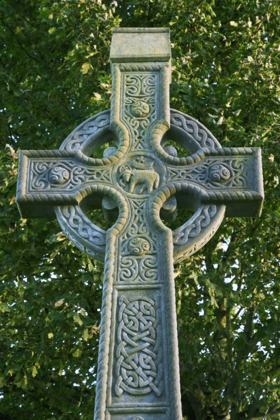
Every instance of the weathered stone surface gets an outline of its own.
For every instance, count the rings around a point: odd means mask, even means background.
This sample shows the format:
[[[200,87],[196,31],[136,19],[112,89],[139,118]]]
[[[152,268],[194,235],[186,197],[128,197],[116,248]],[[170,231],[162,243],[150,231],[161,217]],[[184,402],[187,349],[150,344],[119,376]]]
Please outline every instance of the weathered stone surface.
[[[168,62],[171,56],[169,29],[165,28],[116,28],[114,31],[114,35],[112,41],[110,55],[111,62],[131,62],[135,61],[137,62],[146,61],[144,62],[153,61],[163,61]]]
[[[169,109],[170,55],[169,31],[165,29],[118,29],[114,32],[111,51],[111,66],[113,78],[112,110],[103,112],[85,121],[68,136],[58,151],[21,151],[17,199],[23,217],[57,217],[62,229],[78,247],[92,256],[105,261],[104,283],[95,414],[95,420],[178,420],[182,418],[181,412],[173,263],[181,261],[200,249],[214,234],[225,216],[258,216],[261,210],[263,193],[260,150],[256,148],[222,148],[213,135],[198,121],[180,112]],[[162,224],[160,215],[171,218],[176,216],[177,205],[194,210],[194,215],[182,226],[173,232]],[[106,233],[85,216],[86,209],[101,206],[107,219],[118,220]],[[93,152],[101,145],[114,139],[118,146],[105,149],[103,159],[92,158]],[[176,149],[168,144],[168,138],[174,139],[192,155],[178,158]]]

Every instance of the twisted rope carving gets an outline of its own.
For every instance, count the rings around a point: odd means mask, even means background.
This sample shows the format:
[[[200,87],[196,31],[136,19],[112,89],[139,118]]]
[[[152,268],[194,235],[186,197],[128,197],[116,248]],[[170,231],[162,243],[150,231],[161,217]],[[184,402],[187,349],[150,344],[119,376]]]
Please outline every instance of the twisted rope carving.
[[[127,131],[120,124],[116,124],[112,123],[111,127],[116,133],[116,135],[119,140],[119,145],[117,150],[113,154],[108,157],[102,158],[100,159],[96,158],[92,158],[85,155],[82,150],[76,151],[75,156],[80,161],[96,166],[111,165],[116,162],[125,154],[128,149],[129,145],[129,136]]]
[[[105,420],[106,400],[109,356],[109,348],[111,324],[113,290],[113,286],[117,246],[117,236],[123,229],[126,223],[128,216],[128,207],[126,202],[120,194],[111,189],[107,191],[112,197],[115,193],[119,198],[120,210],[120,214],[117,224],[107,231],[107,252],[105,260],[104,280],[103,291],[101,325],[99,343],[98,365],[95,407],[95,411],[94,420]]]
[[[136,71],[134,72],[141,71],[155,71],[162,70],[160,69],[164,66],[161,64],[152,64],[154,63],[148,64],[144,64],[146,63],[141,64],[137,63],[133,64],[134,63],[131,63],[127,64],[123,64],[119,65],[119,69],[122,71]]]
[[[203,206],[198,209],[194,217],[190,219],[183,225],[177,229],[173,233],[173,241],[174,245],[176,244],[180,245],[184,244],[188,242],[189,238],[193,238],[197,236],[201,233],[201,230],[209,225],[212,218],[216,215],[217,211],[217,206],[213,205],[206,205],[208,206]]]
[[[170,280],[174,278],[173,269],[173,257],[172,236],[172,232],[165,227],[164,243],[167,251],[165,255],[166,261],[165,266],[166,276],[170,279],[165,288],[165,304],[170,326],[169,333],[167,338],[169,359],[170,363],[168,363],[168,379],[170,386],[170,412],[173,420],[182,420],[182,415],[181,402],[177,395],[181,395],[180,386],[179,361],[178,350],[178,341],[176,312],[175,289],[175,282]]]
[[[188,257],[197,251],[209,241],[218,229],[224,217],[226,206],[222,205],[217,206],[215,205],[204,205],[199,207],[195,214],[184,224],[173,232],[174,260],[177,263]]]
[[[200,199],[201,203],[229,203],[235,201],[249,201],[262,200],[260,193],[253,191],[230,191],[232,192],[224,191],[221,192],[217,191],[213,191],[207,192],[203,190],[203,192],[201,189]]]
[[[51,158],[60,157],[58,158],[65,157],[74,157],[75,155],[75,153],[74,152],[70,152],[63,150],[26,150],[21,152],[27,157],[34,158],[38,157],[43,158],[41,157]]]
[[[58,219],[59,224],[68,237],[75,238],[74,243],[83,251],[95,256],[103,262],[105,253],[106,232],[98,227],[89,219],[88,219],[79,206],[63,206],[55,207],[55,211]],[[119,232],[127,221],[128,215],[128,206],[123,196],[113,188],[102,185],[96,185],[94,186],[85,188],[79,198],[81,200],[90,194],[98,192],[113,198],[117,202],[119,209],[119,218],[113,228],[115,233]]]
[[[160,121],[155,124],[151,137],[151,141],[155,154],[162,160],[167,163],[175,165],[183,165],[181,166],[192,165],[198,163],[205,158],[205,149],[198,149],[197,152],[190,156],[178,158],[170,155],[163,150],[160,144],[162,138],[165,133],[169,128],[168,124],[164,121]]]
[[[27,194],[22,195],[16,199],[19,203],[26,202],[46,202],[59,204],[63,205],[64,204],[78,204],[76,197],[76,195],[72,194],[67,194],[52,193],[48,195],[48,194],[36,192],[37,193]],[[79,194],[78,192],[77,195]]]
[[[211,155],[226,156],[228,155],[233,156],[248,155],[256,153],[257,149],[259,148],[242,147],[234,148],[230,147],[222,148],[221,147],[217,148],[211,148],[207,147],[209,148],[203,148],[205,155]]]
[[[69,152],[74,152],[85,146],[89,139],[95,138],[101,133],[108,128],[110,120],[110,110],[106,110],[97,114],[83,122],[70,133],[64,141],[60,147],[60,150],[65,150]]]
[[[109,157],[100,159],[87,156],[84,151],[88,147],[90,143],[94,143],[94,141],[100,137],[101,133],[104,133],[109,130],[110,122],[110,110],[106,110],[90,118],[77,127],[65,140],[62,144],[59,151],[52,151],[55,153],[61,153],[61,155],[57,154],[53,156],[75,156],[79,161],[96,166],[111,165],[122,157],[129,147],[129,137],[128,132],[121,127],[117,127],[112,123],[111,128],[116,132],[116,136],[119,141],[119,146],[115,153]]]
[[[178,111],[171,109],[171,122],[174,126],[178,127],[187,133],[192,136],[193,145],[196,145],[197,149],[203,147],[207,147],[214,148],[221,147],[219,142],[207,128],[197,120],[188,115],[182,113]]]
[[[108,372],[110,332],[111,328],[112,301],[113,293],[113,284],[115,265],[116,243],[117,243],[115,234],[112,231],[107,234],[108,245],[105,263],[103,294],[101,316],[101,325],[99,341],[98,363],[97,382],[96,387],[95,410],[94,419],[97,420],[106,420],[105,419],[107,384]]]

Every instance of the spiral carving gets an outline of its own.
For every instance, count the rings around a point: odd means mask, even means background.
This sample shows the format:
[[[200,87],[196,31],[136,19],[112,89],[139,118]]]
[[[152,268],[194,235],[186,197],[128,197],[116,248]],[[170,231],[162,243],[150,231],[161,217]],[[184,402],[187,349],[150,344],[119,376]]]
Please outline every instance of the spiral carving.
[[[215,165],[212,165],[209,171],[209,177],[211,181],[215,182],[219,182],[226,181],[230,178],[231,174],[229,169],[223,164],[219,164]]]
[[[149,105],[146,103],[142,101],[137,101],[136,103],[135,101],[131,107],[131,112],[134,117],[139,118],[144,117],[149,113],[150,109]]]
[[[21,153],[20,176],[21,183],[17,190],[19,204],[26,213],[39,211],[50,217],[54,209],[62,228],[70,239],[82,250],[95,258],[103,260],[106,249],[95,410],[95,420],[126,416],[134,402],[141,410],[132,410],[132,420],[144,420],[138,413],[146,413],[149,418],[160,413],[173,420],[181,420],[179,371],[173,263],[188,257],[206,243],[216,231],[224,217],[227,203],[227,214],[239,207],[247,209],[241,202],[261,202],[261,177],[256,172],[256,150],[248,148],[222,148],[213,135],[198,121],[177,111],[171,110],[172,133],[178,134],[178,141],[193,154],[182,158],[167,154],[160,145],[168,141],[169,120],[168,89],[170,78],[170,62],[138,63],[120,64],[115,58],[112,62],[113,76],[113,90],[111,112],[105,111],[85,121],[71,133],[63,143],[59,151],[34,151]],[[173,233],[160,221],[160,211],[166,200],[175,194],[179,197],[181,192],[200,204],[194,215]],[[108,199],[103,206],[107,213],[115,213],[115,203],[119,209],[118,221],[105,233],[87,218],[81,209],[99,204],[105,195]],[[92,157],[92,152],[112,139],[118,142],[118,147],[101,159]]]
[[[148,241],[143,238],[136,237],[131,239],[128,244],[129,251],[134,255],[139,256],[141,256],[147,253],[150,249],[150,245]]]
[[[55,166],[57,167],[53,167],[49,172],[49,180],[51,184],[62,184],[66,182],[69,178],[70,176],[69,172],[66,168],[59,166]]]

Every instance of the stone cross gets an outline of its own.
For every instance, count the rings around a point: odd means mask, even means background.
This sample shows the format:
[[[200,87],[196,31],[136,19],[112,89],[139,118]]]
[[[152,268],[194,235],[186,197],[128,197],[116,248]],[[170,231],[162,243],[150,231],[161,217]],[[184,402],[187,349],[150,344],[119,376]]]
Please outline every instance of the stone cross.
[[[263,198],[261,156],[259,148],[222,148],[217,140],[201,123],[189,116],[169,108],[169,86],[171,77],[169,29],[118,28],[114,30],[110,54],[113,82],[111,110],[102,112],[86,120],[69,135],[57,151],[21,151],[17,198],[22,217],[56,217],[62,229],[79,248],[96,259],[105,260],[104,282],[95,410],[95,420],[182,420],[181,407],[173,264],[184,260],[204,245],[214,234],[225,216],[256,216],[260,214]],[[162,223],[161,218],[175,217],[177,205],[192,210],[194,215],[179,228],[173,232]],[[113,226],[106,232],[95,225],[86,215],[87,211],[101,206],[106,217],[116,220]],[[115,142],[116,146],[105,149],[103,158],[94,157],[95,152],[102,144]],[[187,157],[177,157],[176,148],[167,144],[171,139],[185,149]]]

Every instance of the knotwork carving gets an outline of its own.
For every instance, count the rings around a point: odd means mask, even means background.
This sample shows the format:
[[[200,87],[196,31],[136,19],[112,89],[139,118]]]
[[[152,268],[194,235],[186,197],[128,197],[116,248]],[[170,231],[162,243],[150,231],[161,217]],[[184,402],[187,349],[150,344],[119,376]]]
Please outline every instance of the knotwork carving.
[[[217,205],[206,205],[199,208],[199,210],[195,213],[195,217],[190,218],[184,225],[177,229],[173,233],[173,243],[177,245],[181,245],[187,243],[190,238],[194,238],[200,234],[202,229],[206,227],[210,224],[212,218],[216,215],[217,211]]]
[[[88,218],[84,217],[84,214],[80,208],[81,207],[67,206],[61,206],[61,213],[68,223],[71,228],[76,231],[79,236],[93,243],[97,246],[101,248],[100,251],[105,250],[106,243],[103,230],[92,224]],[[95,226],[95,229],[92,227]]]
[[[132,216],[125,231],[120,238],[120,262],[119,275],[117,281],[126,282],[153,282],[158,281],[157,256],[156,245],[156,234],[150,230],[146,218],[146,200],[131,200],[130,203]]]
[[[31,166],[30,179],[31,177],[30,187],[30,191],[57,189],[62,189],[71,190],[84,183],[97,181],[110,182],[111,180],[111,167],[88,167],[80,165],[78,166],[74,160],[70,160],[62,162],[58,162],[53,160],[44,162],[38,161],[32,161]]]
[[[145,395],[154,392],[157,396],[161,396],[163,385],[162,381],[161,348],[161,342],[157,317],[157,310],[155,301],[146,297],[128,299],[124,296],[119,297],[119,306],[116,357],[116,376],[115,391],[117,396],[121,396],[125,392],[134,395]]]
[[[202,184],[203,187],[214,188],[219,188],[223,187],[232,188],[239,188],[241,187],[246,188],[248,184],[248,177],[246,165],[242,158],[235,159],[207,159],[195,167],[179,168],[169,168],[169,180],[173,181],[182,179],[186,180],[195,181]]]
[[[132,133],[133,137],[133,147],[135,150],[140,149],[140,150],[144,149],[144,140],[147,129],[152,122],[156,120],[156,110],[157,92],[156,88],[158,80],[158,73],[156,72],[147,71],[138,73],[134,72],[129,73],[127,72],[123,72],[125,90],[124,91],[124,104],[122,117]]]
[[[145,211],[147,202],[144,198],[143,200],[130,200],[131,209],[131,213],[132,217],[128,226],[127,233],[128,237],[133,237],[141,235],[144,235],[150,238],[150,233],[151,233],[147,223]]]
[[[170,124],[169,100],[170,66],[171,58],[168,31],[162,28],[140,29],[115,28],[111,52],[111,64],[113,81],[111,114],[106,111],[93,117],[80,125],[65,141],[59,151],[21,151],[17,200],[23,217],[53,217],[55,212],[62,229],[75,244],[94,258],[102,259],[106,249],[101,326],[96,387],[95,420],[103,420],[108,417],[142,420],[141,413],[148,418],[165,418],[169,420],[181,420],[179,372],[176,325],[175,293],[173,274],[172,232],[160,221],[160,213],[171,216],[175,215],[175,201],[182,205],[192,202],[201,206],[190,220],[174,233],[174,258],[177,263],[206,243],[222,221],[226,207],[228,216],[254,216],[260,212],[263,196],[260,150],[248,148],[234,149],[222,148],[212,134],[196,120],[179,112],[171,111],[171,129],[168,134]],[[101,203],[106,217],[113,219],[119,213],[116,223],[106,232],[94,225],[81,210],[97,208]],[[193,155],[181,158],[165,147],[174,133],[175,139]],[[103,158],[92,157],[96,149],[112,140],[117,147],[105,150]]]
[[[218,229],[223,219],[225,211],[225,206],[207,205],[199,207],[195,214],[184,224],[173,232],[174,256],[174,261],[179,262],[190,256],[204,246],[208,242]]]
[[[98,114],[97,114],[85,121],[70,134],[61,145],[60,150],[65,150],[69,152],[74,152],[79,150],[86,143],[91,139],[93,139],[103,132],[109,130],[110,120],[110,110],[106,110]],[[193,118],[174,109],[170,109],[171,123],[171,127],[175,128],[177,127],[181,129],[187,140],[191,139],[194,144],[197,150],[201,147],[216,148],[220,148],[221,146],[217,139],[198,121]],[[140,72],[157,71],[161,68],[159,65],[153,66],[146,66],[142,65],[134,66],[129,65],[125,66],[121,66],[122,71],[138,71]]]
[[[65,150],[69,152],[74,152],[80,150],[84,143],[94,136],[96,136],[103,131],[109,128],[110,118],[110,112],[111,111],[107,110],[94,116],[85,121],[72,132],[65,140],[61,145],[60,150]]]
[[[180,128],[182,130],[187,134],[188,140],[190,140],[193,148],[197,150],[200,148],[204,148],[206,147],[211,148],[215,148],[222,147],[218,141],[209,130],[205,127],[198,121],[191,117],[187,115],[175,110],[171,110],[171,124],[176,127]]]

